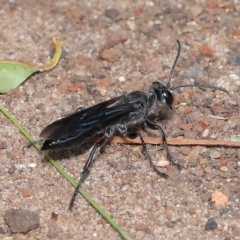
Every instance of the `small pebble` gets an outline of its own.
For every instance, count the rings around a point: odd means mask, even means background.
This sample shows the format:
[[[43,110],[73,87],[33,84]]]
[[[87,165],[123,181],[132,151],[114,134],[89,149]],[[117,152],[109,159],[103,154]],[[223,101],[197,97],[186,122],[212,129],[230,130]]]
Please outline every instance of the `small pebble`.
[[[10,168],[8,169],[8,173],[11,174],[13,174],[17,168],[16,167],[14,164],[11,164]]]
[[[116,61],[120,58],[122,54],[120,50],[114,49],[107,49],[100,53],[101,58],[110,62],[112,62]]]
[[[207,163],[206,159],[202,158],[201,158],[199,162],[199,164],[203,165]]]
[[[28,210],[18,209],[10,209],[5,212],[5,220],[8,226],[9,226],[12,233],[25,233],[38,227],[40,222],[39,214]]]
[[[196,5],[192,7],[191,6],[190,11],[191,13],[194,18],[201,14],[203,10],[203,8],[201,6],[197,5]]]
[[[210,173],[212,170],[210,166],[206,166],[208,167],[205,167],[204,171],[208,173]]]
[[[153,7],[155,5],[154,1],[147,1],[146,4],[146,6]]]
[[[209,45],[205,43],[205,44],[202,45],[199,50],[200,54],[207,56],[209,56],[213,55],[214,52],[213,51],[209,46]]]
[[[2,227],[0,225],[0,234],[6,234],[6,230]]]
[[[189,68],[186,73],[187,76],[189,77],[193,77],[207,75],[206,72],[205,72],[203,67],[197,63],[196,62],[193,66],[189,67]]]
[[[212,198],[212,202],[214,202],[216,206],[224,206],[228,201],[228,200],[227,196],[223,194],[223,193],[219,191],[215,191],[214,193],[213,191]]]
[[[29,166],[31,168],[35,168],[36,167],[36,163],[30,163]]]
[[[137,156],[133,155],[132,154],[131,161],[135,162],[139,162],[137,161],[139,160]]]
[[[127,79],[123,76],[121,76],[117,79],[121,82],[125,82],[126,80]]]
[[[221,155],[220,159],[220,163],[222,166],[226,166],[228,161],[227,160],[225,157],[226,156]]]
[[[200,187],[202,183],[202,181],[200,180],[195,180],[194,179],[193,184],[195,187]]]
[[[22,189],[22,196],[25,197],[30,197],[31,196],[30,192],[26,189]]]
[[[186,156],[190,154],[190,152],[189,148],[185,147],[184,146],[181,150],[181,153]]]
[[[210,181],[214,179],[216,177],[216,173],[213,171],[209,172],[207,172],[205,177],[206,181]]]
[[[136,30],[137,27],[135,22],[130,20],[131,21],[127,21],[127,24],[130,30],[132,31]]]
[[[228,62],[229,64],[235,66],[236,65],[240,65],[240,51],[236,52],[235,52],[230,55]]]
[[[189,160],[187,164],[188,168],[189,167],[195,168],[198,164],[198,163],[197,159],[193,158],[194,159]]]
[[[216,159],[216,158],[220,158],[221,154],[222,153],[216,150],[211,150],[210,153],[210,157]]]
[[[169,161],[165,160],[159,160],[156,164],[156,166],[161,167],[165,167],[169,165]]]
[[[192,111],[192,107],[190,106],[187,106],[183,107],[183,112],[184,114],[188,114]],[[190,124],[190,129],[192,126],[192,124]],[[187,130],[188,130],[188,129],[187,128]]]
[[[204,129],[202,133],[202,137],[206,138],[207,136],[208,138],[209,133],[209,129]]]
[[[218,228],[216,228],[213,230],[213,234],[216,235],[221,235],[222,234],[222,230]],[[226,238],[225,237],[225,239],[226,239]]]
[[[222,166],[218,169],[223,172],[227,172],[228,171],[228,167],[226,166]]]
[[[211,158],[210,161],[211,168],[212,167],[216,169],[220,168],[221,167],[221,163],[220,163],[219,159],[217,159]]]
[[[212,197],[212,193],[211,192],[207,192],[205,193],[201,196],[201,200],[204,202],[206,202],[210,201]]]
[[[130,178],[128,177],[123,176],[121,179],[122,185],[128,185],[130,181]]]
[[[184,136],[185,138],[196,139],[197,137],[197,135],[195,131],[191,130],[187,130],[184,132]]]
[[[106,10],[105,15],[107,17],[111,19],[111,20],[115,20],[119,14],[119,11],[116,9],[113,8]]]
[[[214,219],[212,218],[208,219],[208,220],[205,226],[205,231],[209,231],[213,230],[218,227],[218,225]]]
[[[180,127],[180,129],[187,130],[191,130],[192,128],[192,124],[181,124]]]
[[[174,228],[174,227],[176,223],[175,221],[169,221],[171,222],[167,222],[166,225],[167,228]]]
[[[48,238],[52,238],[53,239],[57,237],[61,231],[61,230],[58,226],[57,224],[49,224],[48,227],[47,236]]]
[[[1,141],[0,144],[0,149],[6,149],[7,147],[7,143],[5,141]]]

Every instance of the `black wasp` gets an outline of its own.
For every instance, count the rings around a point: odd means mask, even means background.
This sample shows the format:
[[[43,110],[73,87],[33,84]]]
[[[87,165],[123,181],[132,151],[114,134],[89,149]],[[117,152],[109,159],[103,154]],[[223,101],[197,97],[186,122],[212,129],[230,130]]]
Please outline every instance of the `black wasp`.
[[[142,125],[145,129],[147,127],[154,130],[159,130],[168,154],[170,161],[175,165],[179,166],[173,162],[168,149],[165,134],[161,127],[150,120],[151,115],[160,111],[164,108],[171,108],[174,99],[171,90],[182,87],[205,87],[228,92],[224,89],[211,86],[191,84],[172,88],[170,88],[170,82],[174,69],[179,57],[181,48],[180,42],[178,40],[178,52],[170,73],[167,85],[166,86],[158,82],[153,82],[150,86],[148,92],[140,91],[135,91],[113,98],[86,109],[80,108],[72,114],[54,122],[49,125],[41,132],[40,137],[45,139],[42,146],[42,150],[71,148],[86,143],[96,136],[100,136],[100,140],[93,146],[88,159],[83,169],[76,189],[70,203],[69,208],[71,210],[73,206],[75,198],[81,185],[85,178],[89,168],[93,160],[93,157],[97,149],[105,145],[108,140],[113,136],[117,134],[121,134],[126,137],[133,139],[139,137],[141,140],[144,156],[149,160],[152,167],[161,177],[168,178],[166,174],[159,171],[152,161],[147,151],[146,144],[141,134],[130,129],[138,125]]]

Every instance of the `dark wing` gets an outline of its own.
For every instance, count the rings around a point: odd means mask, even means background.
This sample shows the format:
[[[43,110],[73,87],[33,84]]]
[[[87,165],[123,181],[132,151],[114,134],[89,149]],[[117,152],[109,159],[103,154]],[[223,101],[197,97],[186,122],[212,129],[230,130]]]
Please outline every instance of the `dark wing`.
[[[112,104],[118,101],[122,96],[120,96],[103,102],[86,109],[80,110],[79,109],[75,112],[74,113],[67,116],[52,123],[43,129],[41,133],[40,134],[40,138],[46,138],[44,139],[50,138],[54,140],[61,138],[64,133],[63,132],[63,128],[65,127],[71,122],[75,120],[80,120],[92,115],[97,112],[101,112],[102,111]]]
[[[54,122],[48,126],[41,132],[40,137],[46,139],[43,144],[42,150],[53,149],[57,149],[68,148],[83,144],[93,137],[97,132],[103,129],[108,126],[116,123],[123,116],[135,110],[135,106],[131,103],[108,107],[115,103],[123,97],[121,96],[101,103],[87,109],[81,110],[70,115],[64,118]]]

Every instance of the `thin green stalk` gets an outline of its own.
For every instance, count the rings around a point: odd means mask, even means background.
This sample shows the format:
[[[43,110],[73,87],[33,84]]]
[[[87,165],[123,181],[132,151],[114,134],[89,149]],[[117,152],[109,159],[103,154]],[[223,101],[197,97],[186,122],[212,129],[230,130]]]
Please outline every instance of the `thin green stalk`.
[[[42,151],[40,145],[34,142],[32,137],[31,136],[20,124],[2,105],[0,105],[0,109],[6,117],[10,119],[21,132],[33,145],[40,153],[42,153],[45,158],[62,174],[64,178],[68,180],[72,186],[76,188],[77,184],[66,172],[62,169],[46,151]],[[112,226],[112,227],[116,229],[123,238],[127,240],[131,240],[130,236],[108,215],[94,200],[81,188],[80,187],[79,191],[84,198],[92,205],[94,209],[98,211]]]

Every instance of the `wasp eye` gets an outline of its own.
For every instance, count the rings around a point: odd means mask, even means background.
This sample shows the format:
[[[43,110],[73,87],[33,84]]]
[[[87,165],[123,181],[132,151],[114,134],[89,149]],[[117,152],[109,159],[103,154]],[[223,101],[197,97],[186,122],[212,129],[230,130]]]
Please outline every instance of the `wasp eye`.
[[[165,100],[168,105],[171,106],[173,102],[173,96],[171,92],[167,90],[163,90],[162,94],[163,94]]]

